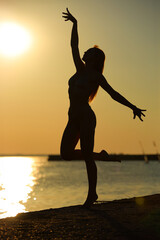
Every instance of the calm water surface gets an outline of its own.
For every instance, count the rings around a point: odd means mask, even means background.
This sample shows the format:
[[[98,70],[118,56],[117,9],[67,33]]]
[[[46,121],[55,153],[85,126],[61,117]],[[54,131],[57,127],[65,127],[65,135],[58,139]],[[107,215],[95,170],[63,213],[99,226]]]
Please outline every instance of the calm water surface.
[[[87,177],[85,167],[85,163],[82,161],[71,162],[65,161],[60,161],[48,162],[46,157],[0,157],[0,218],[17,215],[20,212],[32,211],[53,208],[82,204],[85,200],[87,193]],[[150,162],[147,164],[141,161],[122,161],[122,163],[106,162],[97,162],[98,174],[98,182],[97,191],[99,196],[99,200],[105,201],[146,195],[160,193],[160,163],[157,161]]]

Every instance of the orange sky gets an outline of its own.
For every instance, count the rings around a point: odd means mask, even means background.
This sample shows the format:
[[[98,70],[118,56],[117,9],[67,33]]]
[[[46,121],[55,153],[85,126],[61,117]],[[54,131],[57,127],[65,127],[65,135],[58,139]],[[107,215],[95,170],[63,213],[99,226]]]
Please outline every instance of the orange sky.
[[[95,139],[95,150],[99,151],[103,148],[112,153],[142,153],[141,142],[146,153],[155,153],[156,150],[153,145],[154,140],[160,153],[160,85],[159,81],[160,73],[160,45],[159,18],[160,2],[155,0],[128,0],[115,0],[83,1],[45,1],[37,0],[33,1],[7,0],[0,5],[0,22],[10,21],[15,22],[28,30],[34,40],[28,51],[14,58],[7,58],[1,55],[0,56],[0,154],[43,154],[58,153],[62,134],[67,121],[67,115],[69,103],[68,98],[68,80],[75,71],[70,48],[70,35],[72,24],[63,20],[60,13],[67,7],[77,17],[79,26],[80,48],[81,56],[86,49],[96,44],[106,53],[106,60],[104,74],[111,86],[138,107],[147,109],[146,117],[143,123],[137,119],[133,120],[132,111],[111,99],[101,88],[91,106],[97,115],[97,125]]]

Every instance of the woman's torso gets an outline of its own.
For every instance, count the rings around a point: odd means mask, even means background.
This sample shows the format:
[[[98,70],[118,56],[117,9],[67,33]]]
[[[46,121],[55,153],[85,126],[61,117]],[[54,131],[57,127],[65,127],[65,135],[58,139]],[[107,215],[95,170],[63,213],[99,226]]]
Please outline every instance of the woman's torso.
[[[87,110],[91,110],[90,106],[89,105],[89,98],[91,94],[98,86],[98,76],[97,72],[91,71],[87,71],[85,68],[85,70],[80,72],[76,72],[69,80],[68,85],[69,83],[69,88],[68,92],[69,94],[70,104],[69,115],[74,117],[82,115],[82,113],[86,112]]]
[[[94,90],[98,85],[97,73],[96,72],[84,70],[85,71],[77,72],[69,79],[69,93],[70,105],[76,105],[80,107],[80,106],[84,104],[88,104],[89,100],[89,97]]]

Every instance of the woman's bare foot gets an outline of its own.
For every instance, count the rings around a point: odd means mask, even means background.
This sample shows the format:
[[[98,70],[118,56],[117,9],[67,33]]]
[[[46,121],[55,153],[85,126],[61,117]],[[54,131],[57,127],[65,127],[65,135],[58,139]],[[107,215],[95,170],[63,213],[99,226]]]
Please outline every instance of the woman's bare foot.
[[[82,205],[86,208],[89,208],[93,205],[94,201],[95,203],[98,198],[98,195],[95,193],[94,195],[90,194],[88,196],[84,204]]]
[[[122,161],[115,156],[111,156],[104,150],[103,149],[100,153],[100,159],[103,161],[109,161],[120,162]]]

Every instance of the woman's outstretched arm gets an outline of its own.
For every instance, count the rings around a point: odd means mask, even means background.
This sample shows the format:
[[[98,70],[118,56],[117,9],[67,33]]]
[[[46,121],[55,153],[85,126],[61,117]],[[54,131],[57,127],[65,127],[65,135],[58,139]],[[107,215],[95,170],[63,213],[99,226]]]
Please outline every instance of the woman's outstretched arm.
[[[133,118],[135,119],[137,115],[141,121],[143,121],[142,116],[146,117],[145,116],[143,112],[147,110],[143,110],[138,108],[134,105],[131,103],[125,98],[111,87],[108,83],[103,75],[100,77],[99,84],[113,99],[118,102],[128,107],[133,110],[133,116],[134,114]]]
[[[84,69],[84,64],[80,57],[79,48],[78,46],[79,44],[78,32],[77,27],[77,21],[69,11],[67,7],[67,13],[63,12],[63,16],[65,19],[65,21],[69,21],[70,20],[73,24],[71,36],[71,42],[72,54],[76,69],[78,70],[76,71],[80,71]]]

